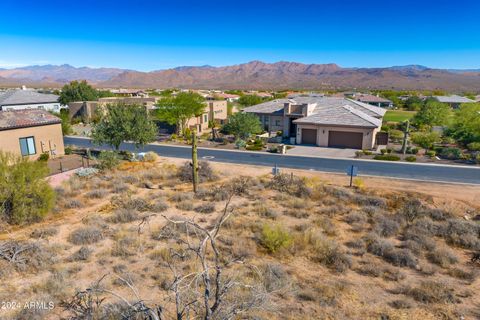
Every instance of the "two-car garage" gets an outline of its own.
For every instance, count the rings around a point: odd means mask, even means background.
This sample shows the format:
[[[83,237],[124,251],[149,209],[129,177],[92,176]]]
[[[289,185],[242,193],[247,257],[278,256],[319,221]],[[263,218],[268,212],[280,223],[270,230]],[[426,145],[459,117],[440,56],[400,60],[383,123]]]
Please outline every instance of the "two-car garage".
[[[363,132],[357,132],[335,131],[329,131],[328,136],[328,147],[347,148],[362,149],[363,141]]]
[[[364,149],[364,135],[368,133],[361,129],[357,131],[350,129],[352,131],[342,131],[335,128],[327,128],[308,126],[307,128],[303,127],[299,128],[301,133],[299,143],[307,145],[313,145],[329,147],[339,148]]]

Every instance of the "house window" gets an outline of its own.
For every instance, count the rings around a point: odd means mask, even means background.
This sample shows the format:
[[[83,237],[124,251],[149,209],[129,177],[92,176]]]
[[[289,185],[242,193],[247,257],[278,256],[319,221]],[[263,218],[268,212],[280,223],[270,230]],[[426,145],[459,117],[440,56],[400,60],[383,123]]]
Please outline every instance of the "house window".
[[[275,123],[276,126],[280,126],[281,124],[281,120],[276,120]]]
[[[205,113],[204,118],[204,123],[208,122],[208,117]]]
[[[36,154],[35,143],[34,137],[24,137],[26,138],[21,138],[19,139],[21,152],[22,156],[27,156]]]

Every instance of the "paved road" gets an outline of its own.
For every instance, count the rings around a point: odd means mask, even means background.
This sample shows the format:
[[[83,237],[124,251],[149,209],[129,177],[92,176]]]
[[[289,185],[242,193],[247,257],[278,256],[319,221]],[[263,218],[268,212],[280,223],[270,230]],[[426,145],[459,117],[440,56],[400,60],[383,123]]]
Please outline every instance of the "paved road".
[[[280,167],[309,170],[344,173],[349,165],[353,164],[358,167],[359,175],[367,175],[430,181],[480,184],[480,167],[437,165],[432,165],[361,160],[357,159],[340,159],[284,155],[226,150],[206,149],[198,148],[198,156],[214,161],[230,163],[272,166],[276,164]],[[148,144],[141,151],[152,151],[157,153],[161,156],[187,159],[191,157],[191,150],[187,147],[152,144]],[[64,137],[65,145],[74,145],[80,147],[88,147],[102,149],[111,149],[107,146],[94,146],[89,139],[74,137]],[[121,150],[135,151],[134,145],[130,143],[125,143],[121,145]]]

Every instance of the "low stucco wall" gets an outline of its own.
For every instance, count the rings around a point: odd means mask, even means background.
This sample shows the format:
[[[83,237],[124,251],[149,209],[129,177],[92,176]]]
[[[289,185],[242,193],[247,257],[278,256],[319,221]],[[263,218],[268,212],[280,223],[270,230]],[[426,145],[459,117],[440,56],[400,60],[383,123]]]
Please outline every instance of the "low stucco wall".
[[[8,130],[0,131],[0,151],[9,152],[17,155],[21,155],[20,143],[19,138],[34,137],[36,154],[29,157],[32,159],[37,159],[43,152],[48,152],[52,158],[55,154],[58,156],[64,154],[64,148],[61,124],[54,124],[50,125],[32,127]]]
[[[297,143],[302,143],[302,129],[317,129],[317,145],[323,147],[328,147],[329,131],[358,132],[364,133],[363,134],[362,149],[373,149],[375,141],[375,136],[379,129],[377,128],[373,129],[363,128],[358,128],[326,126],[306,125],[301,125],[297,125],[297,130],[296,139]]]

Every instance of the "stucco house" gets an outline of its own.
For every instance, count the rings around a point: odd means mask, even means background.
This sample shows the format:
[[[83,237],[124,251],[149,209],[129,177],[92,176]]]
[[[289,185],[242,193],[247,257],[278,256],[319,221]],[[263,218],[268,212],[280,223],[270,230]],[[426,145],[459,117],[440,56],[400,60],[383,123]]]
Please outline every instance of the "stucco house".
[[[204,112],[201,116],[191,118],[187,123],[187,127],[191,129],[195,129],[198,133],[202,133],[209,130],[209,121],[215,121],[221,124],[225,123],[228,117],[227,110],[227,101],[223,100],[208,100],[204,102],[206,104]]]
[[[61,109],[66,108],[66,106],[62,105],[58,102],[59,96],[52,94],[46,94],[37,92],[33,90],[22,88],[24,89],[16,89],[8,90],[4,93],[0,93],[0,111],[11,110],[34,109],[43,109],[49,111],[60,112]]]
[[[311,95],[307,96],[300,96],[290,99],[277,99],[246,108],[242,111],[257,115],[266,131],[273,132],[282,131],[283,137],[292,138],[292,143],[314,145],[325,147],[333,147],[363,149],[371,149],[375,147],[376,141],[376,135],[380,130],[382,123],[382,119],[386,111],[385,109],[350,99],[338,97],[328,97],[320,95]]]
[[[393,102],[387,99],[374,95],[370,94],[355,93],[352,95],[352,99],[365,103],[373,105],[379,107],[388,108],[392,108],[393,106]]]
[[[33,159],[37,159],[42,153],[47,153],[52,157],[64,154],[64,148],[61,124],[61,120],[57,117],[44,110],[38,109],[30,109],[28,110],[16,110],[0,111],[0,151],[12,153]]]

